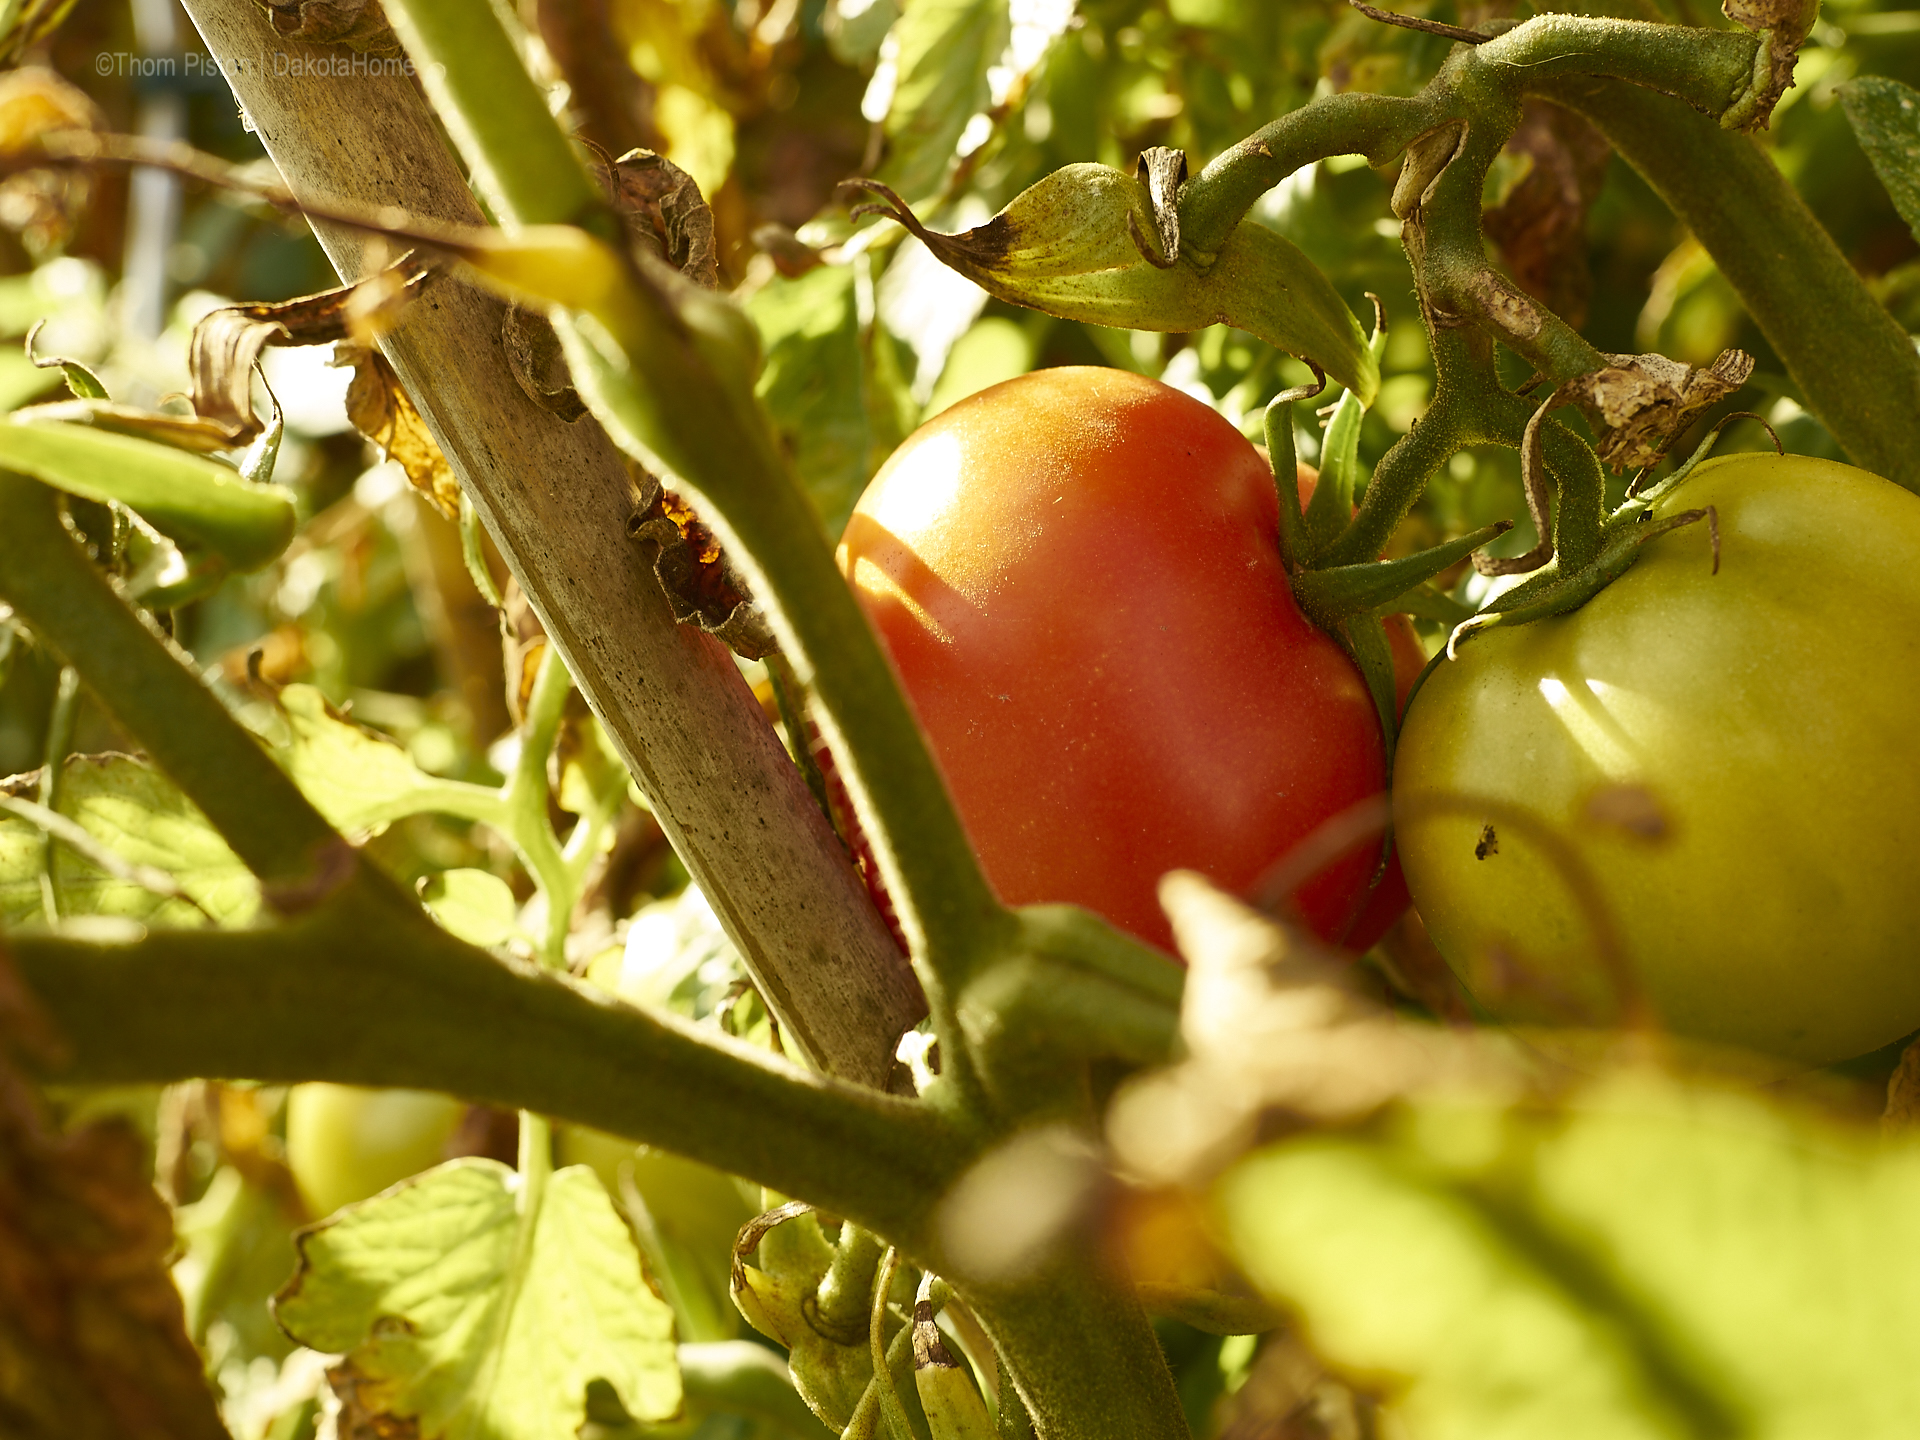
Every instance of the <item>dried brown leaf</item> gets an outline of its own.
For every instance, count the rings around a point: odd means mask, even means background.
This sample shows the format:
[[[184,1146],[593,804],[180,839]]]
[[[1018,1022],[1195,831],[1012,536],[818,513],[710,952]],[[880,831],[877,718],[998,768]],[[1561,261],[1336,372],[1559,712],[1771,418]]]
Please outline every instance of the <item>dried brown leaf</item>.
[[[1608,366],[1563,385],[1561,394],[1586,412],[1598,433],[1598,457],[1616,470],[1640,468],[1658,461],[1677,435],[1714,404],[1741,389],[1755,365],[1747,353],[1731,349],[1723,352],[1709,369],[1701,370],[1658,354],[1607,355]]]
[[[410,483],[450,520],[459,514],[460,489],[452,468],[389,363],[378,351],[364,345],[343,342],[336,346],[335,365],[351,365],[354,372],[346,400],[347,413],[354,426],[403,469]]]
[[[718,287],[718,256],[712,212],[691,176],[661,155],[647,149],[633,149],[611,163],[604,160],[596,167],[602,187],[625,222],[632,243],[653,252],[700,285]]]
[[[97,1122],[63,1135],[49,1125],[35,1092],[13,1067],[9,1051],[43,1049],[53,1040],[4,953],[0,951],[0,1423],[9,1437],[28,1440],[228,1440],[198,1354],[187,1336],[183,1305],[168,1266],[175,1245],[171,1211],[154,1188],[146,1143],[124,1119]]]
[[[571,374],[555,330],[544,315],[517,304],[511,304],[503,321],[502,340],[509,368],[520,388],[531,400],[570,424],[587,412],[571,381]]]
[[[628,523],[628,535],[652,551],[652,565],[677,619],[713,634],[746,659],[761,659],[778,648],[764,615],[726,558],[717,538],[684,500],[671,491],[661,490],[650,507],[635,513]]]
[[[1484,217],[1485,228],[1519,286],[1577,328],[1584,323],[1593,284],[1587,258],[1586,220],[1606,178],[1611,151],[1606,139],[1586,120],[1573,112],[1538,98],[1528,99],[1520,123],[1506,146],[1508,155],[1527,162],[1526,173]]]
[[[1883,1129],[1889,1133],[1910,1131],[1920,1124],[1920,1039],[1906,1047],[1896,1068],[1889,1080],[1886,1105],[1882,1121]]]
[[[251,383],[253,366],[268,345],[308,346],[352,339],[364,346],[423,285],[429,272],[410,257],[362,282],[283,302],[228,307],[208,313],[194,328],[189,347],[193,405],[202,422],[226,437],[226,446],[244,443],[265,428],[253,410]]]

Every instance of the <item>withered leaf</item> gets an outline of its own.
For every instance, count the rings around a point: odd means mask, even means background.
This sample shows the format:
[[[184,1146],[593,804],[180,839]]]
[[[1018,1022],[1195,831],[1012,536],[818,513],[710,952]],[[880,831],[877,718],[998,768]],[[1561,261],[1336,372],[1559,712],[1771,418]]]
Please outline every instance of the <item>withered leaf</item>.
[[[663,259],[703,286],[718,287],[717,253],[711,212],[694,181],[686,172],[651,150],[636,148],[615,160],[589,142],[597,157],[593,170],[597,182],[625,225],[630,244]],[[523,392],[537,404],[571,424],[587,410],[573,387],[571,373],[554,330],[544,316],[514,304],[503,321],[502,340],[509,368]]]
[[[632,243],[650,250],[699,284],[712,289],[718,285],[717,250],[712,212],[691,175],[651,150],[635,148],[611,163],[604,160],[596,167],[602,187],[625,222]]]
[[[194,408],[201,419],[228,437],[227,445],[239,444],[258,434],[264,426],[253,411],[251,384],[253,366],[268,345],[308,346],[354,339],[364,344],[424,283],[430,271],[410,256],[362,282],[283,302],[235,306],[213,311],[196,324],[188,347]]]
[[[509,306],[503,322],[502,339],[509,368],[520,388],[537,404],[570,424],[586,413],[586,407],[571,383],[571,374],[555,330],[544,315],[516,303]]]
[[[1642,467],[1657,461],[1675,438],[1708,408],[1741,388],[1753,370],[1753,358],[1741,350],[1724,350],[1709,369],[1701,370],[1658,354],[1607,355],[1608,365],[1563,385],[1561,393],[1587,413],[1598,433],[1597,453],[1602,461],[1617,470]]]
[[[0,74],[0,157],[15,156],[34,147],[46,134],[74,130],[102,131],[107,127],[104,115],[86,94],[45,67],[25,67]],[[37,255],[61,244],[70,235],[90,192],[89,177],[83,168],[28,169],[0,179],[0,225],[20,233],[30,250]]]
[[[268,15],[277,34],[318,44],[339,43],[362,53],[378,55],[398,55],[401,48],[392,32],[378,0],[261,0],[257,0]]]
[[[778,648],[765,618],[725,556],[717,538],[678,494],[662,489],[651,505],[635,513],[628,523],[628,536],[654,549],[653,567],[678,621],[695,625],[717,637],[746,659],[761,659]]]
[[[183,1303],[167,1266],[175,1244],[170,1211],[153,1186],[146,1144],[129,1123],[115,1118],[62,1134],[48,1124],[36,1094],[14,1068],[6,1051],[22,1038],[48,1042],[4,953],[0,952],[0,1151],[0,1413],[10,1438],[45,1440],[228,1440],[199,1357],[186,1333]]]
[[[352,365],[354,373],[346,399],[347,414],[357,430],[380,447],[388,458],[400,464],[410,483],[450,520],[458,517],[460,494],[458,482],[445,456],[386,359],[370,346],[342,343],[336,346],[336,365]]]
[[[1577,328],[1584,324],[1592,286],[1586,246],[1586,218],[1604,183],[1611,153],[1608,142],[1588,121],[1571,111],[1536,97],[1527,100],[1521,121],[1505,147],[1510,155],[1529,163],[1525,174],[1484,217],[1485,228],[1519,286]]]

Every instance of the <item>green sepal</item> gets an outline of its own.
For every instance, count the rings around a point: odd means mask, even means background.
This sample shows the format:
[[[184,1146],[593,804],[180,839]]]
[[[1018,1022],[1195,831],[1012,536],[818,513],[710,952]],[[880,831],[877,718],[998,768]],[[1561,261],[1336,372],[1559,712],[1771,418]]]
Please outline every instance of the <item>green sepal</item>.
[[[1297,452],[1292,423],[1293,392],[1282,392],[1269,403],[1264,414],[1265,440],[1277,490],[1280,527],[1278,539],[1284,568],[1291,574],[1307,560],[1306,537],[1299,491]]]
[[[1315,491],[1304,518],[1307,543],[1312,556],[1323,555],[1346,528],[1363,487],[1359,453],[1361,423],[1374,395],[1355,393],[1350,387],[1337,404],[1323,443]],[[1368,292],[1376,307],[1376,322],[1367,343],[1368,354],[1376,372],[1385,352],[1387,331],[1383,304]]]
[[[1400,596],[1391,606],[1386,608],[1386,613],[1401,613],[1440,624],[1450,629],[1477,614],[1475,608],[1465,604],[1437,589],[1431,583],[1416,587]]]
[[[1327,630],[1358,614],[1424,613],[1413,606],[1432,608],[1434,600],[1445,600],[1427,587],[1427,582],[1512,528],[1512,522],[1503,520],[1442,544],[1399,559],[1301,571],[1291,579],[1295,598],[1303,611]]]
[[[1390,775],[1392,754],[1397,736],[1398,710],[1392,654],[1382,620],[1377,614],[1366,613],[1346,617],[1332,632],[1361,674],[1375,705],[1382,729]]]
[[[1473,634],[1495,627],[1511,627],[1571,612],[1581,606],[1633,566],[1644,544],[1669,532],[1711,517],[1711,508],[1686,511],[1657,520],[1638,519],[1649,512],[1639,509],[1633,519],[1618,514],[1608,523],[1599,557],[1590,565],[1569,573],[1558,572],[1554,561],[1524,584],[1500,596],[1489,608],[1456,626],[1449,638],[1446,653],[1452,659],[1460,642]]]
[[[1148,185],[1131,174],[1098,164],[1074,164],[1045,176],[984,225],[955,236],[929,231],[888,188],[869,181],[848,182],[887,198],[882,209],[914,233],[938,258],[1000,299],[1062,318],[1111,327],[1186,333],[1224,322],[1316,365],[1369,403],[1378,390],[1379,368],[1358,322],[1324,275],[1296,245],[1256,222],[1243,220],[1204,267],[1190,250],[1169,258],[1154,251],[1161,233]]]

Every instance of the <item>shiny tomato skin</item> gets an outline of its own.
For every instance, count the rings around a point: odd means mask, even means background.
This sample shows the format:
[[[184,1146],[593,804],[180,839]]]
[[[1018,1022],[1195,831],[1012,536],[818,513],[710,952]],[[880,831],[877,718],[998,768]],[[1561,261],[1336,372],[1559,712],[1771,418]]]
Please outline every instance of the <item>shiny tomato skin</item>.
[[[1192,867],[1240,893],[1325,820],[1383,788],[1383,749],[1377,721],[1358,671],[1294,604],[1277,548],[1277,497],[1268,465],[1232,426],[1206,406],[1156,381],[1113,369],[1063,368],[1037,372],[983,391],[935,417],[891,456],[854,511],[839,556],[919,715],[989,879],[1006,903],[1076,902],[1156,945],[1173,948],[1155,888],[1166,870]],[[1366,846],[1334,861],[1296,894],[1303,917],[1324,938],[1342,937],[1361,907],[1378,851]]]
[[[1656,538],[1630,572],[1574,613],[1469,639],[1414,698],[1395,761],[1396,832],[1415,901],[1435,942],[1480,1001],[1515,1022],[1617,1021],[1621,998],[1595,941],[1596,926],[1614,925],[1629,981],[1660,1021],[1678,1033],[1818,1064],[1869,1051],[1920,1027],[1920,766],[1914,745],[1920,706],[1920,498],[1859,469],[1800,456],[1744,455],[1708,462],[1655,512],[1715,507],[1722,562],[1714,575],[1704,523]],[[1568,863],[1589,878],[1598,905],[1581,906],[1565,876]]]

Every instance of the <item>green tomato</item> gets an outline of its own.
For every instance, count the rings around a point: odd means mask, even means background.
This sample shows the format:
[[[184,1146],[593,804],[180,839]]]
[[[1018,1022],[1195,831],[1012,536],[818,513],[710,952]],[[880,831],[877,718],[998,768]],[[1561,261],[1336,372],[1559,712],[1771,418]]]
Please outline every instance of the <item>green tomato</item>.
[[[1395,763],[1397,834],[1408,884],[1437,946],[1476,998],[1501,1019],[1528,1024],[1618,1024],[1638,1012],[1681,1034],[1819,1064],[1866,1052],[1920,1027],[1920,762],[1920,498],[1860,469],[1810,458],[1742,455],[1709,462],[1655,507],[1656,516],[1709,505],[1717,511],[1722,563],[1713,573],[1704,523],[1653,540],[1630,572],[1574,613],[1469,639],[1414,698]]]
[[[440,1094],[405,1090],[372,1090],[326,1083],[309,1083],[292,1087],[287,1100],[286,1141],[288,1164],[311,1214],[319,1217],[373,1195],[443,1161],[447,1144],[468,1108],[462,1102]]]

